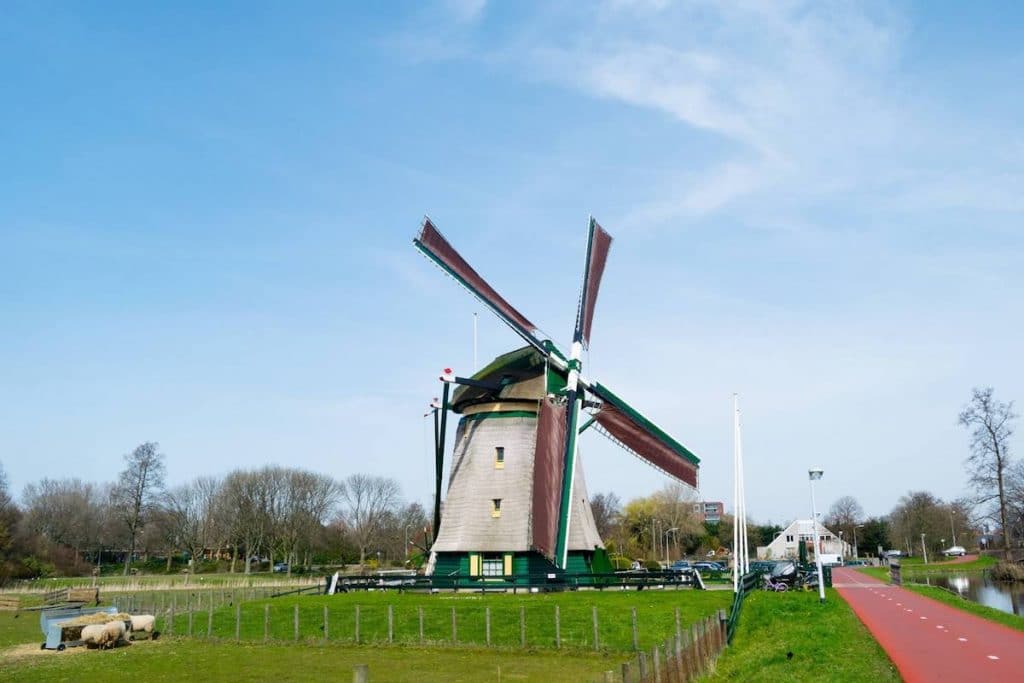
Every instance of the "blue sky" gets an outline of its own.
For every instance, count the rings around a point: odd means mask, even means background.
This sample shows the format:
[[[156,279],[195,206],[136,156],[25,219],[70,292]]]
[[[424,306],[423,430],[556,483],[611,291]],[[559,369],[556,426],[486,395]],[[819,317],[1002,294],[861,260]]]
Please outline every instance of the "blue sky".
[[[4,160],[0,183],[0,459],[16,492],[40,476],[113,479],[123,454],[145,439],[162,443],[171,482],[276,461],[344,476],[357,470],[396,476],[409,500],[429,501],[432,470],[422,417],[440,367],[472,370],[472,314],[482,309],[413,250],[410,242],[424,213],[518,307],[563,345],[570,335],[589,213],[615,236],[585,370],[634,403],[703,458],[701,495],[727,501],[731,491],[731,394],[741,393],[749,512],[758,521],[784,521],[807,513],[806,467],[823,466],[819,502],[853,494],[871,514],[884,514],[907,490],[927,489],[946,499],[961,496],[966,439],[955,418],[974,385],[992,385],[1003,400],[1024,396],[1020,358],[1024,188],[1021,77],[1024,55],[1021,10],[986,3],[629,2],[525,4],[454,1],[366,6],[179,3],[172,7],[25,3],[8,5],[0,22],[0,146]],[[589,488],[630,498],[661,486],[661,476],[592,435],[582,443]],[[485,313],[479,324],[480,363],[518,345],[518,338]]]

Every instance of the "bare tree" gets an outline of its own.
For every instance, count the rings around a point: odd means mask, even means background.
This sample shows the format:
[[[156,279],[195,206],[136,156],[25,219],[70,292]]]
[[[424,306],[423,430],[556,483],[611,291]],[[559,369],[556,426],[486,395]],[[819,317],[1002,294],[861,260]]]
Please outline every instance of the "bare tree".
[[[599,493],[591,497],[590,502],[596,528],[600,537],[606,541],[611,540],[613,532],[621,514],[622,504],[618,496],[613,492]]]
[[[365,567],[366,552],[370,545],[379,541],[379,535],[387,513],[392,512],[399,502],[400,492],[397,482],[390,478],[360,474],[352,474],[340,484],[340,499],[344,506],[344,522],[359,550],[361,568]]]
[[[931,552],[942,550],[942,539],[950,536],[949,506],[928,491],[910,492],[901,498],[889,516],[889,536],[893,543],[905,548],[908,554],[917,554],[920,549],[921,534],[925,534],[925,543]]]
[[[269,468],[257,471],[233,471],[225,478],[220,499],[220,510],[231,522],[230,538],[237,557],[239,549],[244,551],[244,572],[248,575],[251,571],[251,558],[258,557],[270,542],[272,532],[271,521],[268,512],[271,497]]]
[[[146,442],[135,448],[131,453],[124,456],[126,467],[120,474],[118,482],[112,493],[111,503],[118,511],[128,533],[129,546],[124,565],[124,575],[127,575],[135,550],[136,539],[155,503],[157,494],[163,487],[165,468],[163,454],[158,451],[159,445],[154,442]]]
[[[959,414],[959,425],[971,430],[970,447],[971,453],[965,462],[972,486],[979,494],[978,503],[983,504],[997,501],[999,522],[1002,530],[1004,551],[1009,551],[1011,530],[1008,523],[1006,489],[1006,474],[1010,466],[1009,439],[1013,433],[1013,421],[1019,416],[1013,412],[1013,402],[1005,403],[995,400],[992,387],[973,389],[971,401]]]
[[[170,524],[181,547],[187,551],[190,559],[194,564],[206,548],[214,547],[218,543],[217,530],[219,523],[216,506],[220,483],[215,477],[198,477],[190,482],[171,489],[164,498],[164,504]]]
[[[839,498],[832,504],[826,517],[826,526],[831,529],[844,532],[844,541],[852,546],[855,538],[854,530],[865,517],[864,509],[854,497],[847,495]]]
[[[38,482],[26,485],[21,497],[26,511],[21,522],[26,531],[34,535],[41,536],[54,543],[72,548],[77,552],[93,548],[102,528],[101,522],[103,502],[95,485],[76,479],[66,479],[56,480],[45,478]]]

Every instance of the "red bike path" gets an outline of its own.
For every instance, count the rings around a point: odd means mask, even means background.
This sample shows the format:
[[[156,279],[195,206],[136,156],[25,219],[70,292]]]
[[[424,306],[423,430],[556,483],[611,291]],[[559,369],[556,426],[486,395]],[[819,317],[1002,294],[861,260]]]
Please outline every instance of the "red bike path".
[[[945,681],[970,682],[999,682],[1024,681],[1024,633],[953,608],[905,589],[888,585],[853,569],[835,568],[833,572],[833,585],[847,602],[894,662],[903,680],[911,683]]]

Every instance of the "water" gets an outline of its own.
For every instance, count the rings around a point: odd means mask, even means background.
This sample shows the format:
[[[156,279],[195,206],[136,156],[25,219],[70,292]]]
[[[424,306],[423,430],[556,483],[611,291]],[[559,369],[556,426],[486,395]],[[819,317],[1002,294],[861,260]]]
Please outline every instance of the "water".
[[[1020,616],[1024,616],[1024,582],[1008,582],[992,581],[987,572],[967,573],[931,574],[914,576],[912,580],[917,583],[923,583],[948,589],[959,594],[964,598],[983,605]]]

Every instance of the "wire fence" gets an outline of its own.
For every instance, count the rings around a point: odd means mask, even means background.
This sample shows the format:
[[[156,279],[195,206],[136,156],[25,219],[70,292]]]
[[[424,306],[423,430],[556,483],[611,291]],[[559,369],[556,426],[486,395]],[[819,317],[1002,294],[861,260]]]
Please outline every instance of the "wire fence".
[[[397,602],[393,604],[324,604],[322,600],[302,599],[283,602],[261,600],[270,596],[258,590],[241,591],[211,591],[180,596],[157,593],[116,596],[113,602],[120,610],[135,614],[148,613],[158,616],[157,629],[166,635],[245,642],[313,642],[359,644],[391,644],[454,647],[538,648],[586,650],[597,652],[637,652],[664,645],[665,634],[684,628],[679,608],[613,606],[530,604],[467,605],[464,598],[453,600],[440,597],[426,605]]]

